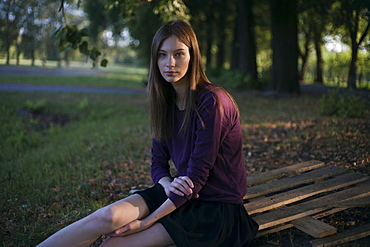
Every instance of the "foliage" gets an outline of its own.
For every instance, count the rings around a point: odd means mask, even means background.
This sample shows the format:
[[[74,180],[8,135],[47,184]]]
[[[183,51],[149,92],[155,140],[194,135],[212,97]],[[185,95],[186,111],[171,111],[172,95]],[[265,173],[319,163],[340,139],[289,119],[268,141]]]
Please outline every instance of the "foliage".
[[[27,110],[28,110],[32,113],[40,113],[44,111],[45,111],[46,107],[46,103],[44,99],[42,99],[35,102],[28,100],[26,102],[26,106]]]
[[[94,61],[93,66],[95,66],[95,60],[96,62],[101,54],[98,48],[94,47],[90,49],[88,47],[88,41],[84,40],[83,41],[83,37],[87,37],[89,32],[87,28],[82,28],[84,29],[79,30],[76,25],[71,26],[65,25],[67,26],[62,26],[54,29],[50,35],[56,40],[58,41],[58,48],[59,52],[68,51],[70,47],[75,50],[79,49],[81,53],[87,56]],[[107,59],[103,59],[100,63],[101,67],[106,67],[108,62]]]
[[[218,80],[220,80],[220,84],[225,85],[223,86],[228,88],[235,89],[261,89],[265,88],[268,84],[267,80],[257,80],[253,79],[251,75],[247,73],[239,71],[240,70],[223,70],[220,74]]]
[[[350,44],[351,50],[351,61],[349,65],[348,86],[352,88],[356,88],[357,74],[357,67],[356,67],[358,56],[358,51],[360,47],[364,48],[366,47],[362,45],[366,39],[370,30],[370,2],[367,0],[351,0],[347,1],[340,1],[333,4],[332,11],[333,11],[332,18],[332,22],[334,27],[343,27],[344,33],[342,34],[340,28],[337,35],[341,35],[342,39],[345,43]]]
[[[155,31],[163,22],[172,19],[182,19],[189,20],[196,31],[206,66],[216,70],[230,69],[238,68],[237,64],[242,53],[238,51],[240,45],[235,42],[239,35],[247,33],[238,31],[238,4],[239,0],[232,0],[227,2],[206,0],[202,1],[162,0],[131,0],[119,1],[113,0],[45,1],[27,0],[12,1],[8,0],[0,3],[0,35],[5,38],[0,41],[0,55],[6,58],[5,63],[9,63],[10,59],[34,58],[42,59],[46,62],[59,61],[59,67],[63,58],[68,66],[68,60],[88,60],[98,59],[93,63],[105,65],[109,59],[111,65],[116,61],[147,66],[149,59],[151,40]],[[299,13],[298,17],[299,31],[299,44],[305,44],[313,48],[312,42],[305,43],[313,36],[312,32],[331,37],[339,37],[342,42],[349,44],[351,39],[348,29],[357,25],[354,21],[358,19],[358,30],[357,41],[365,32],[369,18],[365,0],[340,1],[336,0],[313,0],[311,1],[297,1]],[[271,44],[272,37],[271,26],[271,10],[270,1],[263,0],[253,6],[254,22],[253,28],[255,35],[258,71],[265,71],[270,70],[272,53]],[[363,41],[358,47],[359,53],[357,85],[365,88],[369,87],[369,71],[367,57],[367,51],[369,47],[369,35],[363,35]],[[332,60],[324,58],[323,63],[328,71],[326,83],[330,85],[340,76],[340,80],[344,81],[343,77],[348,77],[350,59],[347,63],[341,62],[345,67],[335,65]],[[317,67],[310,65],[316,58],[307,52],[308,63],[310,67],[305,80],[315,81]],[[129,48],[118,45],[118,40],[123,39],[123,30],[129,30],[132,41]],[[109,32],[115,41],[115,45],[108,44],[105,30]],[[348,16],[357,14],[357,18],[352,18]],[[351,7],[356,7],[356,11],[351,11]],[[63,53],[58,52],[57,45]],[[101,57],[108,59],[102,61]],[[50,32],[55,39],[50,37]]]
[[[159,14],[165,23],[171,20],[178,19],[182,20],[189,21],[190,17],[189,14],[189,10],[182,0],[161,0],[155,8],[154,11],[155,14]]]
[[[352,94],[354,93],[341,95],[338,90],[331,90],[328,95],[323,95],[320,102],[320,113],[323,115],[334,116],[346,118],[364,118],[368,103],[363,99],[359,97]]]
[[[104,29],[112,28],[115,35],[119,34],[124,27],[130,26],[130,31],[136,38],[140,40],[141,45],[139,49],[143,56],[137,56],[144,61],[146,65],[148,61],[148,53],[147,51],[150,47],[151,40],[155,31],[160,26],[156,24],[175,19],[189,20],[189,13],[188,9],[182,0],[178,0],[172,1],[168,0],[148,1],[134,1],[85,1],[83,5],[84,9],[88,16],[90,22],[89,29],[91,33],[90,37],[96,42]],[[102,49],[96,49],[95,52],[100,55]],[[107,60],[103,60],[102,66],[107,64]],[[146,31],[142,32],[145,26]],[[152,22],[153,19],[158,19],[156,20]],[[149,29],[150,25],[153,28]],[[87,47],[88,42],[86,42]]]

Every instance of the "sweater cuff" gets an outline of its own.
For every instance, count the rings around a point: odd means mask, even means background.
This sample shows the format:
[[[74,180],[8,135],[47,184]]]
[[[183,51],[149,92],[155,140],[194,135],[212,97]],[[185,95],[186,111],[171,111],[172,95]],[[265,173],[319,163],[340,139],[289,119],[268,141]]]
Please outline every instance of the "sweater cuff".
[[[172,193],[169,197],[169,199],[173,202],[176,207],[177,208],[178,208],[182,205],[187,201],[191,199],[192,195],[186,196],[179,196],[175,194]]]

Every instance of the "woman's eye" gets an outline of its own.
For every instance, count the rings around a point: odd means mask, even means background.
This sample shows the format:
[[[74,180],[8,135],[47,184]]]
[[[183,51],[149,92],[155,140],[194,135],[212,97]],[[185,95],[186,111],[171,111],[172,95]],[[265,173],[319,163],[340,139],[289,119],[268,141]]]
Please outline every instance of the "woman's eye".
[[[159,53],[159,57],[165,57],[167,55],[164,53]]]
[[[178,57],[183,55],[183,53],[177,53],[174,55]]]

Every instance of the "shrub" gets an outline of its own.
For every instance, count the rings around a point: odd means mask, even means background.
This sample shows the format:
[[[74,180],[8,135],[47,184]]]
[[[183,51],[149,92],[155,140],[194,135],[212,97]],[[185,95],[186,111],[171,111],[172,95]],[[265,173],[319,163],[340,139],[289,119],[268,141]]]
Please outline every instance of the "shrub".
[[[26,108],[32,113],[40,113],[45,111],[46,107],[46,103],[45,99],[41,99],[43,100],[34,101],[28,100],[26,102]]]
[[[320,101],[320,113],[323,115],[340,117],[349,118],[363,118],[365,114],[367,102],[363,99],[357,96],[355,96],[353,92],[349,94],[343,95],[339,94],[339,90],[330,90],[329,94],[323,95]]]
[[[220,77],[220,79],[224,82],[227,87],[235,89],[261,89],[266,85],[263,85],[265,81],[262,81],[254,79],[249,73],[245,73],[238,70],[232,70],[226,71],[227,70],[223,71]]]

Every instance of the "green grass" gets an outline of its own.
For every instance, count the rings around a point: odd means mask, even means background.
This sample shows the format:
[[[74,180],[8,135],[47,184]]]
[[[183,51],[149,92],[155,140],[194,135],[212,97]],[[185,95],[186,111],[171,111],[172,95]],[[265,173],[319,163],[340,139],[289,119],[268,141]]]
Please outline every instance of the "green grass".
[[[3,246],[33,246],[57,230],[97,209],[129,194],[131,190],[148,186],[152,183],[150,177],[150,146],[149,115],[146,95],[59,93],[0,92],[0,203],[1,207],[0,222],[3,228],[1,238]],[[259,158],[254,152],[251,160],[246,160],[253,169],[258,172],[297,162],[301,159],[291,155],[304,148],[317,159],[334,161],[349,168],[361,168],[339,159],[343,153],[351,154],[350,161],[363,160],[366,172],[369,153],[369,145],[366,141],[368,133],[366,122],[369,118],[368,111],[365,120],[353,120],[319,116],[319,97],[303,96],[299,98],[276,99],[258,98],[249,93],[237,93],[235,97],[240,107],[244,132],[244,146],[251,151],[265,149]],[[40,129],[42,120],[36,118],[24,117],[19,113],[22,108],[32,112],[53,113],[64,119],[68,119],[68,123],[61,127],[55,123]],[[124,69],[103,75],[108,85],[113,86],[120,82],[122,87],[140,84],[142,77],[133,77],[130,82],[119,79],[124,74],[131,74]],[[93,77],[87,77],[80,81],[73,77],[62,77],[59,82],[68,85],[79,83],[89,86]],[[26,77],[8,77],[11,83],[21,82],[17,79],[32,82],[41,78]],[[137,69],[132,68],[132,75],[136,75]]]
[[[6,228],[10,227],[12,231],[2,237],[7,246],[34,244],[55,230],[58,225],[70,222],[104,205],[110,197],[110,192],[101,190],[103,184],[109,191],[109,184],[105,179],[105,173],[111,172],[113,177],[128,178],[125,182],[111,185],[121,189],[121,195],[127,195],[128,191],[140,183],[146,184],[150,181],[148,176],[137,178],[129,175],[133,172],[131,165],[144,167],[142,173],[147,175],[149,171],[148,163],[150,148],[150,137],[148,127],[147,100],[145,95],[72,94],[44,93],[8,93],[0,92],[0,99],[1,151],[0,158],[1,203],[2,207],[1,222]],[[63,127],[54,127],[37,131],[38,122],[29,118],[22,118],[16,111],[27,106],[27,102],[33,102],[44,101],[46,106],[45,112],[52,112],[62,114],[69,119],[69,124]],[[125,173],[124,177],[118,174]]]
[[[141,88],[145,87],[145,82],[147,78],[148,69],[121,66],[115,65],[117,66],[111,66],[107,68],[100,68],[93,72],[90,68],[73,66],[67,70],[75,71],[76,70],[83,71],[87,74],[79,75],[61,76],[59,71],[66,71],[66,69],[60,69],[53,67],[49,67],[45,68],[41,67],[36,67],[35,70],[48,70],[55,71],[55,75],[29,75],[25,74],[13,75],[0,75],[0,83],[26,84],[43,85],[61,85],[76,86],[93,87],[134,88]],[[22,66],[27,68],[28,66]]]

